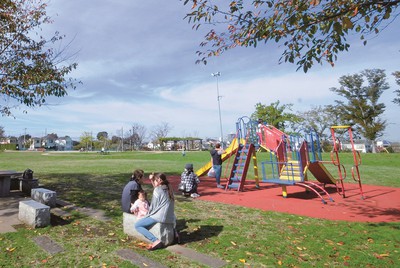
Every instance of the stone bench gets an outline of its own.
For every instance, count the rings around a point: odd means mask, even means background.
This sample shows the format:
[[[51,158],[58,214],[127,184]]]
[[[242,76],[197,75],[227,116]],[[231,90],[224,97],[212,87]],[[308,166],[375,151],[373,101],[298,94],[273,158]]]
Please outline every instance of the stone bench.
[[[52,208],[56,207],[56,201],[57,203],[56,196],[56,192],[43,188],[35,188],[31,190],[31,198],[36,201],[49,206]]]
[[[44,227],[50,225],[50,207],[34,200],[28,200],[26,201],[20,201],[19,204],[19,212],[18,216],[19,220],[28,225],[34,228],[40,227]]]
[[[173,244],[174,242],[174,224],[156,223],[149,231],[167,246]],[[149,242],[144,236],[136,231],[135,227],[134,227],[137,220],[136,216],[132,214],[124,212],[123,215],[123,230],[125,234],[135,237],[143,241]]]

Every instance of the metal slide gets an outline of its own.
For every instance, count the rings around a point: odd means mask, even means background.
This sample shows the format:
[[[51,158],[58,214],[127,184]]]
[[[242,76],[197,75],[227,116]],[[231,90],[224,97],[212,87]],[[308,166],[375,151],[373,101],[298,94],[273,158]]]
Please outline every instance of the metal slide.
[[[309,162],[308,166],[308,170],[312,173],[316,180],[322,183],[327,184],[331,184],[336,185],[337,181],[321,162],[317,161],[318,162]]]

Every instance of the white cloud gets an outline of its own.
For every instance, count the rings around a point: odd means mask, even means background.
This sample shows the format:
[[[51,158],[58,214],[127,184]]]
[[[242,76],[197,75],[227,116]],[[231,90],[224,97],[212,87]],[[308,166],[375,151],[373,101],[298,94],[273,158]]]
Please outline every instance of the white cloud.
[[[278,100],[283,104],[292,103],[294,111],[308,109],[313,105],[331,104],[336,97],[328,88],[338,87],[338,78],[343,75],[357,73],[367,68],[384,68],[394,86],[390,73],[396,70],[400,61],[399,20],[376,38],[368,40],[368,46],[362,46],[360,40],[354,40],[349,52],[341,53],[335,67],[315,65],[308,73],[296,72],[296,66],[288,63],[277,64],[281,51],[277,44],[261,45],[256,49],[240,48],[228,51],[220,57],[211,59],[207,66],[194,64],[197,51],[204,35],[204,29],[195,32],[183,18],[189,9],[180,1],[136,1],[114,0],[78,1],[51,0],[49,13],[56,21],[47,32],[59,31],[74,41],[68,51],[77,52],[78,69],[72,75],[83,82],[75,91],[70,91],[68,97],[55,100],[58,105],[32,110],[26,115],[17,113],[17,119],[3,118],[1,124],[9,135],[19,135],[25,128],[33,135],[54,132],[61,136],[79,137],[84,131],[117,133],[121,128],[127,129],[134,123],[144,124],[149,130],[162,122],[168,122],[172,128],[171,135],[179,136],[196,134],[201,137],[219,137],[219,126],[216,79],[209,74],[218,71],[222,72],[218,82],[224,133],[235,131],[236,120],[242,116],[250,116],[257,101],[267,105]],[[387,107],[386,115],[389,123],[387,137],[392,140],[400,140],[400,122],[397,115],[398,106],[391,104],[393,87],[383,96]]]

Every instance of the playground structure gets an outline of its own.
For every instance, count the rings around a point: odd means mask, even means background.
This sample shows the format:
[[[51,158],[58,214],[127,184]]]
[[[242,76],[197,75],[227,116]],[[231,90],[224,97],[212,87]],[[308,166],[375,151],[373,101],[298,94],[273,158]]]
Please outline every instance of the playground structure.
[[[346,170],[339,157],[340,143],[333,142],[333,149],[331,153],[331,161],[322,161],[321,147],[318,135],[312,131],[306,131],[302,134],[288,135],[272,126],[256,122],[247,117],[240,117],[236,124],[237,133],[235,138],[222,156],[225,166],[221,182],[226,179],[225,190],[235,189],[243,192],[249,168],[253,164],[255,186],[259,187],[260,180],[259,176],[260,166],[262,174],[262,182],[281,185],[283,197],[287,198],[287,186],[297,185],[306,189],[306,191],[315,193],[325,205],[325,195],[330,201],[334,201],[326,189],[326,185],[333,185],[342,197],[346,197],[344,184],[343,182],[346,177]],[[352,131],[350,126],[332,126],[331,131],[332,139],[336,142],[336,131],[347,132],[351,144],[354,163],[352,170],[352,177],[358,184],[360,190],[361,198],[364,199],[359,168],[361,161],[360,153],[355,150]],[[211,161],[195,172],[199,176],[204,176],[212,166]],[[325,165],[329,163],[336,166],[339,178],[335,178]],[[257,160],[257,152],[265,151],[269,159]],[[310,181],[308,176],[310,172],[317,181]]]

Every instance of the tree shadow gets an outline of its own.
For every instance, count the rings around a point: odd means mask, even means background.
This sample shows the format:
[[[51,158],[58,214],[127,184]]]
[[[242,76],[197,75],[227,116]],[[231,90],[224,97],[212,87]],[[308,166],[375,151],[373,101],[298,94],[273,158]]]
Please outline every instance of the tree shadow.
[[[179,219],[181,220],[177,220],[177,229],[179,233],[180,239],[180,244],[191,243],[191,242],[202,241],[208,238],[212,237],[217,236],[222,232],[223,228],[223,226],[213,225],[201,225],[196,229],[194,231],[190,232],[186,230],[188,228],[187,223],[198,222],[199,220],[194,219],[186,221],[185,219]]]

